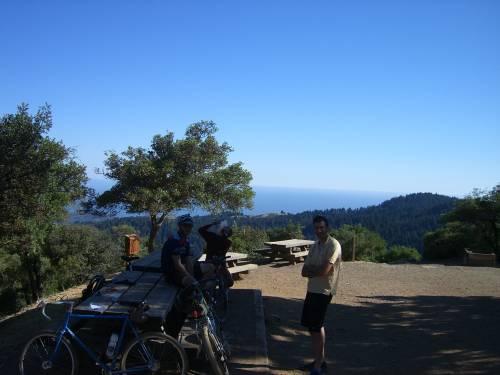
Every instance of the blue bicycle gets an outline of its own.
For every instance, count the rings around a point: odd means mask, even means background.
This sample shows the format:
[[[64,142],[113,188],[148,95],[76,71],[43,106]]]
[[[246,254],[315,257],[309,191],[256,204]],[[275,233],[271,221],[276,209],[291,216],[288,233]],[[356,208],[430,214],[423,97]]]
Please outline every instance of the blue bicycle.
[[[133,322],[143,322],[146,318],[145,312],[148,307],[143,304],[134,304],[129,314],[104,315],[80,314],[73,313],[73,302],[61,301],[53,304],[66,304],[67,308],[62,325],[55,331],[45,331],[36,335],[27,343],[22,352],[19,364],[20,375],[76,375],[78,371],[78,359],[71,342],[76,343],[106,375],[123,374],[186,374],[188,369],[188,360],[184,350],[175,339],[165,334],[156,332],[140,333]],[[69,326],[72,319],[109,319],[121,322],[120,333],[118,337],[114,336],[115,342],[107,349],[107,360],[88,347]],[[132,332],[132,338],[123,351],[121,350],[127,332]],[[48,319],[52,319],[45,312],[46,304],[42,303],[42,315]]]

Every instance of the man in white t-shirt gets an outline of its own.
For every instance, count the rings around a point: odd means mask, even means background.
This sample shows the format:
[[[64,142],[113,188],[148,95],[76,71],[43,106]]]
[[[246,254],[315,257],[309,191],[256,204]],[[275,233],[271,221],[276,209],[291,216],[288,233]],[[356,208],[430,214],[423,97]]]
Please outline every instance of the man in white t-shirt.
[[[341,247],[339,242],[328,234],[329,228],[328,222],[326,218],[318,215],[313,220],[314,229],[318,240],[312,245],[310,249],[302,270],[302,276],[308,278],[307,294],[304,303],[301,321],[301,324],[309,330],[312,340],[312,349],[314,357],[314,362],[304,367],[310,370],[311,375],[325,374],[327,370],[324,351],[325,341],[325,331],[323,326],[326,313],[332,297],[336,292],[339,276],[341,257]]]

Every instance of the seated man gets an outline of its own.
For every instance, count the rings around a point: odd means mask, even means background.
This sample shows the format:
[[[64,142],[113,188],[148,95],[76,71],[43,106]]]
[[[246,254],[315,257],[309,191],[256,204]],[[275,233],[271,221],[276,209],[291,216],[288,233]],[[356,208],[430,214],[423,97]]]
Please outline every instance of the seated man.
[[[206,275],[210,277],[214,271],[214,266],[210,264],[201,264],[198,262],[194,263],[193,260],[188,237],[191,232],[193,225],[193,220],[189,214],[180,216],[177,221],[178,225],[178,230],[176,234],[169,236],[162,249],[161,260],[162,269],[165,275],[166,281],[180,287],[187,287],[195,283]],[[182,312],[178,306],[174,305],[166,318],[166,333],[176,338],[178,335],[187,315]]]

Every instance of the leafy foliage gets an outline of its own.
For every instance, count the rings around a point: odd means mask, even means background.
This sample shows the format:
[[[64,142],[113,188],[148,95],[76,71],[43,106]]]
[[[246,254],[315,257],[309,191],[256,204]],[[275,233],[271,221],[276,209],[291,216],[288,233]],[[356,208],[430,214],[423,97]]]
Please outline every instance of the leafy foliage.
[[[225,210],[236,211],[244,207],[251,208],[254,194],[250,186],[251,174],[242,167],[242,163],[228,164],[228,155],[233,149],[226,143],[220,144],[215,137],[217,129],[212,121],[203,121],[190,125],[187,129],[184,138],[174,140],[174,134],[170,132],[163,136],[155,135],[149,149],[130,147],[119,155],[113,152],[108,153],[105,163],[107,169],[105,176],[117,182],[113,187],[95,198],[88,207],[106,208],[111,209],[124,208],[131,213],[148,213],[151,226],[147,245],[150,252],[154,249],[156,235],[169,214],[174,210],[198,206],[211,212],[221,212]]]
[[[422,256],[417,249],[409,247],[403,246],[391,246],[381,259],[381,261],[388,263],[400,261],[407,261],[418,262],[422,260]]]
[[[500,257],[500,185],[498,185],[488,192],[475,191],[469,196],[456,202],[455,208],[450,212],[443,216],[442,220],[444,224],[441,228],[426,234],[424,239],[425,245],[424,256],[429,259],[439,259],[453,257],[462,255],[465,248],[470,248],[478,252],[494,252]]]
[[[97,273],[109,273],[118,271],[122,266],[120,256],[123,251],[122,241],[92,226],[84,225],[55,225],[51,230],[40,250],[39,256],[41,268],[40,275],[44,289],[44,296],[84,282],[91,276]],[[24,284],[28,282],[27,277],[23,270],[23,265],[18,255],[0,250],[0,313],[8,313],[15,312],[26,304]]]
[[[120,257],[123,253],[122,238],[114,238],[92,226],[80,225],[58,225],[51,233],[44,247],[44,255],[48,260],[49,267],[46,271],[46,287],[51,291],[62,290],[85,281],[93,274],[115,272],[123,266]]]
[[[74,200],[83,196],[86,191],[84,185],[86,181],[85,167],[74,160],[72,149],[65,147],[62,143],[49,138],[47,134],[52,125],[52,116],[49,106],[43,106],[33,117],[29,114],[27,105],[18,106],[18,113],[2,116],[0,123],[0,250],[9,265],[8,270],[16,270],[25,276],[20,281],[25,292],[26,302],[39,299],[43,292],[42,274],[45,263],[42,253],[42,248],[53,224],[64,217],[67,205]]]
[[[266,231],[270,241],[277,241],[291,239],[302,239],[303,235],[301,225],[297,224],[290,223],[284,227],[276,227],[268,229]]]
[[[269,238],[266,231],[257,229],[249,226],[239,227],[233,228],[233,236],[231,237],[232,243],[232,251],[239,252],[254,255],[253,250],[265,247],[264,243],[269,240]]]
[[[342,247],[342,256],[344,260],[382,261],[387,249],[386,241],[378,234],[359,225],[344,225],[338,229],[334,229],[331,234],[339,241]],[[355,244],[355,259],[353,259],[353,240]]]

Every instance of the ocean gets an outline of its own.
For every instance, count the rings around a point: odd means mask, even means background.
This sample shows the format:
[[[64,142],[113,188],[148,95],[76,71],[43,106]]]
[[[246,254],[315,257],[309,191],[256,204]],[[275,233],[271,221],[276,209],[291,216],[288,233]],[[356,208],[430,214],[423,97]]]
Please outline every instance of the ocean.
[[[384,201],[402,194],[387,192],[353,191],[298,188],[253,186],[255,194],[254,201],[254,208],[251,210],[244,210],[243,213],[247,215],[258,215],[272,213],[279,213],[282,211],[288,213],[296,213],[311,210],[319,210],[335,208],[357,208],[380,204]],[[113,185],[107,180],[94,180],[89,180],[89,186],[93,188],[98,192],[102,192]],[[201,210],[192,210],[191,213],[195,215],[202,215],[206,213]]]

